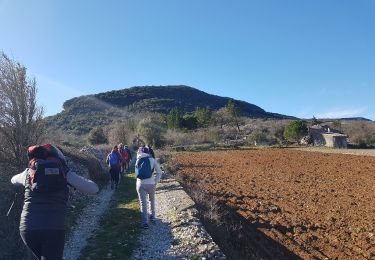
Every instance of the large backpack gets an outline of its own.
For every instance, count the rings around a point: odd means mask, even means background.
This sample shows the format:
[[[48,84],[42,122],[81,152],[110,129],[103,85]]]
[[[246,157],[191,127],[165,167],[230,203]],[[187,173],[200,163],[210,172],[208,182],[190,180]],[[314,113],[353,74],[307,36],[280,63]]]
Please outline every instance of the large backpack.
[[[54,192],[62,190],[67,187],[67,174],[69,170],[66,164],[62,154],[59,150],[50,144],[46,144],[42,145],[38,145],[32,146],[28,148],[29,166],[30,170],[26,180],[26,187],[30,188],[32,191],[42,193]]]
[[[145,157],[138,159],[135,166],[135,174],[136,178],[142,179],[146,179],[151,177],[152,175],[152,171],[150,162],[149,157]]]
[[[120,161],[119,154],[113,151],[108,155],[109,159],[108,157],[108,163],[110,167],[115,167],[119,165]]]
[[[124,161],[128,161],[129,157],[129,154],[126,148],[124,148],[120,150],[120,152],[121,156]]]

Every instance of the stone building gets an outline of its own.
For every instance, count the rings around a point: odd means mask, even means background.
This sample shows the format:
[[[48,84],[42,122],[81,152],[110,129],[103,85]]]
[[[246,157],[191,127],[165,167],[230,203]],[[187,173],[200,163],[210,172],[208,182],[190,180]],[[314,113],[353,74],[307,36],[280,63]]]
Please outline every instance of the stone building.
[[[315,146],[325,146],[335,148],[347,148],[347,135],[340,133],[338,130],[330,128],[329,126],[321,125],[314,125],[309,128],[309,135],[311,138],[311,143]]]

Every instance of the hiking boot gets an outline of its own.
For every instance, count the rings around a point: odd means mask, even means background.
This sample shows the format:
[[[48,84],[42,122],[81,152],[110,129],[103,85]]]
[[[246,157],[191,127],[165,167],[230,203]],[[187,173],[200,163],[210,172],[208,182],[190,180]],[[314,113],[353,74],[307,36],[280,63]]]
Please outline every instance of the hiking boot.
[[[147,224],[143,224],[143,229],[149,229],[149,225]]]

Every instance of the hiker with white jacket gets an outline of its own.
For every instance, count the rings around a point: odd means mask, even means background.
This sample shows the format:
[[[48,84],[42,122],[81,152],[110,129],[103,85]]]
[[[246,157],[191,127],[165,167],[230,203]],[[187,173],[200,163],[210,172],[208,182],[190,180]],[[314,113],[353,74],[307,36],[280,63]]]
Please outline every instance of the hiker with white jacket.
[[[141,216],[142,222],[142,227],[147,230],[149,226],[149,220],[154,221],[156,216],[155,209],[155,193],[156,185],[159,181],[162,175],[162,171],[157,161],[150,155],[147,147],[139,147],[137,154],[137,158],[135,166],[135,174],[137,178],[136,184],[136,188],[138,195],[140,203]],[[151,215],[148,214],[147,205],[147,195],[148,195],[151,207]],[[156,175],[153,175],[154,171],[156,171]]]

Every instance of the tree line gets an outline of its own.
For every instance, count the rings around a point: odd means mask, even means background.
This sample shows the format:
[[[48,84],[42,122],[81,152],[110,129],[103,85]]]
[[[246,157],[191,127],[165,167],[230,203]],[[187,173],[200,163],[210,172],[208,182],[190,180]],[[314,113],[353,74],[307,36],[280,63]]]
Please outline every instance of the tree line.
[[[198,128],[207,127],[211,125],[220,125],[220,128],[227,124],[233,124],[240,132],[239,123],[239,119],[241,111],[235,100],[229,99],[227,105],[223,108],[216,111],[212,111],[207,108],[196,108],[195,112],[188,113],[184,113],[176,107],[172,109],[166,117],[166,121],[168,129],[182,129],[193,130]]]

